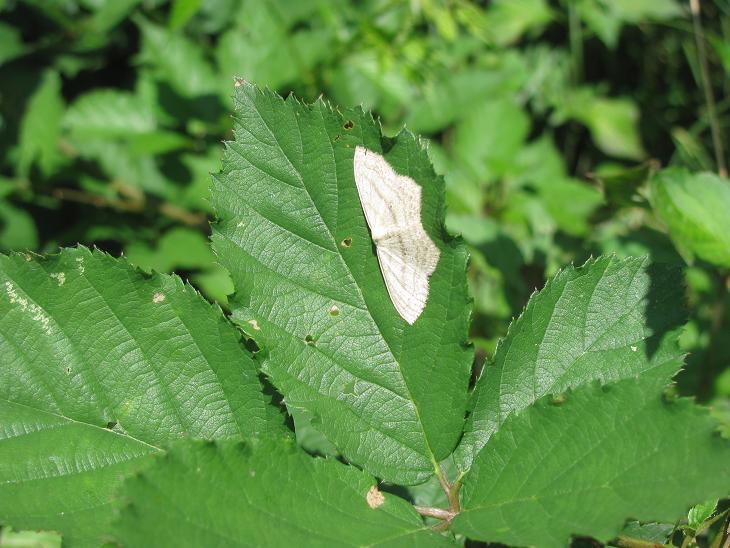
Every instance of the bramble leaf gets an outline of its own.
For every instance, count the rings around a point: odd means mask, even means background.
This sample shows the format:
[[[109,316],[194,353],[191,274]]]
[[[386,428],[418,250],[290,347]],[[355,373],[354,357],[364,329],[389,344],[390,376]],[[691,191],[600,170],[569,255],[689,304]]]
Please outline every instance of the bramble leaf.
[[[669,331],[683,324],[681,275],[678,269],[649,264],[648,259],[632,258],[621,260],[614,257],[601,257],[579,268],[569,267],[550,280],[543,290],[532,297],[521,315],[511,326],[505,339],[500,342],[492,363],[484,369],[473,394],[472,407],[463,438],[456,452],[457,462],[462,470],[467,470],[474,457],[510,414],[524,409],[547,394],[558,395],[568,389],[598,381],[605,383],[633,377],[656,368],[666,371],[667,383],[682,364],[682,356],[675,344],[676,334]]]
[[[463,512],[455,518],[454,529],[473,539],[517,545],[538,545],[546,548],[567,546],[571,535],[588,535],[605,542],[619,534],[626,519],[672,522],[692,503],[726,493],[730,474],[730,444],[717,435],[715,422],[705,410],[686,398],[669,403],[662,400],[661,391],[666,381],[662,374],[648,373],[640,381],[628,379],[603,387],[595,383],[570,392],[558,406],[549,398],[544,398],[525,411],[510,416],[477,457],[463,484]]]
[[[125,482],[123,490],[124,500],[130,501],[121,511],[115,534],[124,546],[192,547],[217,545],[274,547],[290,545],[294,538],[297,545],[305,547],[348,546],[416,546],[421,547],[456,546],[448,538],[431,532],[409,504],[399,497],[379,491],[371,476],[331,459],[312,458],[289,442],[252,440],[245,442],[222,441],[217,443],[189,441],[179,442],[153,466]]]
[[[379,125],[359,108],[337,112],[322,101],[307,106],[240,81],[235,94],[235,142],[228,143],[221,174],[214,178],[213,204],[221,220],[214,229],[213,243],[222,265],[229,270],[238,294],[231,304],[234,316],[267,353],[262,368],[285,397],[288,406],[306,409],[318,422],[321,430],[345,457],[390,482],[421,483],[433,473],[435,463],[450,454],[462,429],[472,352],[465,342],[470,309],[466,286],[466,250],[461,242],[450,237],[443,228],[443,182],[433,171],[421,143],[407,131],[390,140],[382,137]],[[354,182],[353,155],[357,144],[383,154],[397,172],[412,177],[422,188],[422,224],[442,254],[431,280],[426,309],[411,327],[397,313],[387,293]]]
[[[165,444],[182,437],[218,438],[283,432],[280,416],[263,395],[254,363],[241,345],[236,330],[212,307],[177,277],[158,275],[148,276],[102,253],[81,248],[64,250],[60,255],[40,259],[18,254],[0,257],[0,485],[0,522],[22,529],[40,528],[62,532],[67,545],[98,546],[101,534],[108,529],[111,496],[125,474],[138,468]]]

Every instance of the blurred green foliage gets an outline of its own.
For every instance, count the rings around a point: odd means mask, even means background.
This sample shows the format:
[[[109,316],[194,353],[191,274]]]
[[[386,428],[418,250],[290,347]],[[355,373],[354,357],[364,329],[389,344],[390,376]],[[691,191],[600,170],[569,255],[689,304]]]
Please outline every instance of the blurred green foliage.
[[[531,293],[564,264],[583,261],[593,254],[650,255],[657,261],[686,264],[690,322],[681,337],[689,362],[679,388],[706,401],[730,396],[730,228],[730,181],[698,171],[716,171],[689,4],[679,0],[369,0],[0,0],[0,248],[46,252],[79,242],[123,254],[144,270],[177,271],[222,304],[233,287],[206,242],[211,211],[207,198],[210,172],[218,171],[222,140],[230,138],[233,76],[313,100],[322,93],[337,105],[362,105],[377,112],[386,131],[393,134],[405,125],[429,138],[431,159],[447,181],[448,227],[464,236],[472,253],[470,277],[475,303],[473,337],[482,357],[489,355]],[[705,0],[702,5],[711,81],[723,133],[730,125],[730,2]]]

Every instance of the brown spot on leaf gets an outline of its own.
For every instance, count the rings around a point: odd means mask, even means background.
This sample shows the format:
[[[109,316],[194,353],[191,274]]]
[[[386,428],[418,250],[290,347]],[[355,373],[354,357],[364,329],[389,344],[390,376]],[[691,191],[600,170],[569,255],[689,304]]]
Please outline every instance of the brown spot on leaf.
[[[366,496],[366,500],[368,505],[371,509],[376,509],[383,505],[385,501],[384,496],[377,486],[373,485],[369,490]]]

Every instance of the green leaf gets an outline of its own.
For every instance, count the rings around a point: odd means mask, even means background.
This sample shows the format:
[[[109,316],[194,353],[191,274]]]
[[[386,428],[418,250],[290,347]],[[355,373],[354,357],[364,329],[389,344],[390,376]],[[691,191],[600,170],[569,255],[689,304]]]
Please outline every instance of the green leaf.
[[[620,98],[608,98],[594,97],[586,104],[585,108],[575,113],[576,117],[588,127],[597,146],[608,155],[632,159],[641,159],[644,155],[638,130],[639,112],[635,103],[631,100]]]
[[[38,233],[35,221],[32,215],[24,209],[16,207],[7,201],[0,199],[0,249],[5,250],[35,250],[38,246]]]
[[[443,180],[434,174],[421,143],[407,131],[392,140],[382,137],[378,123],[360,109],[333,110],[321,100],[308,106],[243,83],[236,88],[234,125],[236,141],[227,144],[222,173],[214,178],[212,201],[221,221],[214,227],[214,248],[222,264],[230,271],[238,297],[232,305],[235,317],[268,354],[262,366],[291,407],[306,409],[320,421],[319,428],[344,456],[372,473],[393,482],[418,483],[432,475],[435,463],[450,454],[462,428],[472,353],[465,340],[470,310],[466,286],[466,250],[461,242],[448,236],[443,227]],[[352,157],[357,144],[383,154],[397,172],[412,177],[422,188],[422,223],[442,254],[431,280],[427,307],[411,327],[398,315],[387,293],[354,182]]]
[[[125,254],[131,263],[148,272],[152,270],[168,273],[176,269],[194,269],[199,268],[206,269],[213,266],[215,259],[207,239],[199,230],[178,226],[167,231],[160,238],[155,249],[140,241],[134,241],[125,248]]]
[[[121,511],[116,536],[123,546],[193,547],[214,545],[276,547],[290,545],[294,538],[301,547],[355,546],[456,546],[447,538],[431,532],[407,502],[393,495],[380,493],[371,477],[355,468],[336,461],[312,458],[290,443],[252,440],[245,442],[179,442],[153,466],[125,482],[122,496],[130,502]]]
[[[295,30],[291,27],[298,21],[293,16],[289,17],[285,14],[293,9],[293,5],[276,6],[276,2],[262,2],[258,0],[245,0],[241,5],[235,26],[222,35],[216,51],[216,57],[221,73],[232,76],[239,76],[275,89],[292,82],[303,79],[304,73],[313,68],[316,64],[332,55],[334,43],[334,32],[328,27],[323,28],[316,13],[304,19],[308,30]]]
[[[652,159],[638,165],[627,168],[621,165],[605,164],[599,167],[596,172],[587,175],[596,182],[608,204],[614,207],[634,206],[645,201],[640,192],[645,185],[653,176],[660,166],[656,160]]]
[[[174,30],[184,27],[187,23],[195,14],[201,6],[203,0],[173,0],[168,22],[168,27],[173,30]]]
[[[636,24],[648,21],[661,21],[682,15],[682,8],[676,0],[581,0],[578,4],[579,13],[586,23],[608,47],[613,48],[617,45],[621,27],[625,23]]]
[[[657,215],[668,227],[671,237],[680,248],[704,260],[723,267],[730,267],[730,182],[711,173],[692,174],[682,169],[668,169],[658,173],[651,181],[651,203]]]
[[[109,89],[98,89],[83,95],[70,106],[64,118],[64,126],[77,138],[132,138],[139,134],[150,132],[156,129],[156,121],[153,111],[142,98],[130,93]]]
[[[485,12],[487,32],[488,37],[498,45],[505,46],[517,40],[527,31],[541,29],[552,20],[552,12],[546,0],[494,0]]]
[[[469,167],[474,176],[481,180],[490,180],[502,176],[510,170],[529,133],[531,120],[512,98],[498,98],[493,100],[484,101],[471,110],[471,115],[463,120],[456,128],[453,147],[456,158],[464,165]]]
[[[191,275],[190,278],[191,282],[195,284],[207,298],[218,303],[222,306],[227,307],[228,301],[228,296],[235,292],[229,272],[219,265],[215,265],[211,268]]]
[[[98,40],[98,35],[102,35],[102,38],[106,38],[108,33],[115,27],[127,18],[141,0],[110,0],[100,3],[94,14],[87,19],[84,23],[85,34],[81,38],[82,42],[89,41],[93,46],[94,40]]]
[[[68,545],[97,545],[110,517],[112,495],[124,474],[143,466],[149,454],[160,451],[163,445],[181,437],[217,438],[280,432],[283,427],[277,412],[262,393],[254,363],[242,347],[238,335],[221,314],[175,276],[147,276],[106,255],[80,248],[43,259],[17,254],[0,258],[0,482],[4,486],[0,504],[0,522],[24,529],[44,528],[62,532]]]
[[[712,499],[696,505],[689,510],[687,518],[689,527],[696,531],[701,525],[713,515],[717,506],[717,499]]]
[[[551,100],[556,103],[557,109],[553,114],[553,123],[562,123],[565,118],[572,118],[587,126],[596,145],[606,154],[612,156],[637,160],[644,156],[638,125],[639,121],[639,111],[636,103],[627,98],[601,97],[594,88],[584,87],[569,89],[563,89],[561,94],[557,94]]]
[[[19,146],[20,150],[17,167],[18,173],[23,176],[27,176],[33,163],[37,161],[42,173],[47,175],[53,172],[63,160],[58,145],[61,129],[61,122],[64,110],[64,103],[61,93],[61,80],[57,72],[49,70],[44,73],[39,86],[30,98],[20,127]]]
[[[178,191],[160,170],[153,156],[145,155],[135,155],[126,143],[119,141],[110,141],[99,139],[83,139],[72,139],[78,150],[80,157],[98,162],[101,168],[110,180],[114,181],[120,186],[127,186],[139,188],[154,195],[165,197],[173,195]]]
[[[565,177],[536,183],[538,192],[543,203],[558,227],[568,234],[576,236],[587,236],[590,230],[590,217],[602,201],[602,196],[597,189],[570,178]]]
[[[660,21],[684,15],[680,3],[676,0],[610,0],[602,0],[619,19],[632,23],[637,23],[648,20]]]
[[[462,470],[467,470],[472,460],[510,414],[526,408],[545,395],[559,395],[565,391],[598,380],[605,383],[629,378],[657,368],[667,371],[666,378],[670,378],[681,365],[682,355],[676,347],[676,334],[667,331],[679,326],[684,321],[682,279],[678,269],[649,264],[649,259],[604,257],[589,262],[579,268],[570,267],[560,272],[538,293],[533,295],[520,317],[510,326],[507,336],[499,344],[492,363],[485,367],[474,391],[471,412],[456,457]]]
[[[566,546],[571,535],[588,535],[605,542],[620,533],[627,517],[648,521],[672,522],[692,503],[710,496],[726,495],[730,473],[730,443],[716,435],[716,423],[705,410],[686,398],[669,403],[662,399],[663,375],[645,375],[641,380],[627,379],[608,386],[588,385],[569,393],[558,406],[547,397],[521,413],[510,416],[477,457],[463,484],[462,512],[454,520],[453,529],[473,539],[516,545],[537,545],[548,548]]]
[[[641,523],[637,521],[630,521],[624,528],[620,535],[628,538],[663,544],[667,541],[667,539],[674,529],[674,524],[654,523]]]
[[[407,120],[408,127],[415,131],[429,133],[439,130],[464,117],[483,101],[499,96],[508,96],[517,92],[528,77],[527,68],[523,59],[514,55],[504,54],[488,70],[473,68],[452,74],[444,74],[427,83],[423,90],[423,96],[412,103]]]
[[[181,97],[192,98],[216,93],[218,79],[202,48],[179,32],[172,32],[142,19],[137,19],[142,35],[142,50],[139,56],[140,61],[151,66],[154,70],[156,76],[165,82]]]
[[[0,66],[24,54],[28,50],[22,40],[21,34],[17,28],[6,23],[0,22]]]

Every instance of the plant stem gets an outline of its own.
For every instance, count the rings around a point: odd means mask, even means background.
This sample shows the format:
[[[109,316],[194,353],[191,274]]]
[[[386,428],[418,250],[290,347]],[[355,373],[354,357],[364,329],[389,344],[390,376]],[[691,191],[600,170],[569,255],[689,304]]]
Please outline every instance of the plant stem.
[[[578,85],[582,79],[583,65],[583,41],[580,17],[577,9],[575,0],[568,0],[569,38],[570,48],[573,66],[573,84]]]
[[[434,463],[435,472],[441,486],[447,496],[449,503],[449,508],[447,509],[429,507],[415,506],[416,511],[423,516],[433,517],[444,521],[434,527],[434,530],[442,531],[447,529],[453,519],[460,511],[459,493],[461,486],[460,478],[451,484],[447,479],[445,473],[440,465]]]
[[[442,520],[449,522],[454,518],[455,514],[449,510],[438,508],[433,507],[413,506],[420,515],[434,518]]]
[[[620,536],[617,542],[618,546],[622,548],[659,548],[664,547],[667,545],[632,538],[628,537]]]
[[[722,530],[718,532],[718,533],[711,547],[712,548],[719,548],[723,540],[726,541],[722,544],[722,548],[730,548],[730,513],[728,513],[724,522]]]
[[[689,0],[693,20],[694,32],[701,77],[701,85],[704,91],[707,113],[709,119],[716,163],[719,175],[727,178],[728,174],[720,130],[720,126],[717,117],[714,98],[709,73],[709,67],[706,53],[704,32],[701,19],[701,15],[700,0]]]

